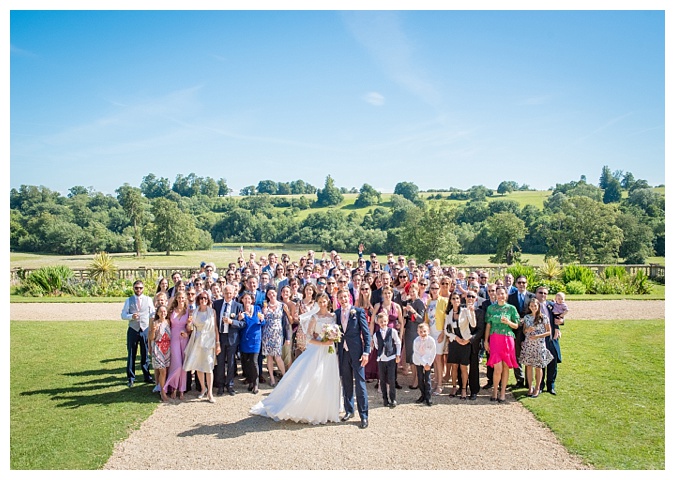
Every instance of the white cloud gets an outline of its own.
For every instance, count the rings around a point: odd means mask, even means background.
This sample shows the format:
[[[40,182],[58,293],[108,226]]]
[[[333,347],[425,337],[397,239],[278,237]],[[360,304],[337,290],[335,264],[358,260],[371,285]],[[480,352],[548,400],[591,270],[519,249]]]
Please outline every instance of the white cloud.
[[[370,92],[366,94],[365,94],[363,98],[366,102],[371,104],[372,105],[376,106],[380,106],[384,105],[385,101],[385,100],[384,96],[377,92]]]

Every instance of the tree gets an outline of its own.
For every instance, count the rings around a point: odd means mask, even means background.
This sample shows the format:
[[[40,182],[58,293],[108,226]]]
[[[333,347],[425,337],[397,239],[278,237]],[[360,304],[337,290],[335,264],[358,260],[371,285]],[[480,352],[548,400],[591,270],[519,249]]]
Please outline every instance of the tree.
[[[621,181],[621,185],[624,190],[629,191],[631,190],[634,183],[635,183],[635,179],[634,175],[630,172],[625,172]]]
[[[141,192],[146,198],[151,199],[162,197],[166,196],[171,189],[169,179],[164,177],[158,178],[152,173],[150,173],[143,178],[140,187]]]
[[[217,197],[219,192],[219,187],[217,182],[211,177],[207,176],[206,178],[201,181],[199,193],[205,196],[212,197]]]
[[[289,195],[293,192],[291,192],[290,184],[287,182],[278,182],[277,185],[277,195]]]
[[[612,177],[607,183],[603,196],[603,203],[617,203],[621,201],[621,187],[620,183],[616,178]]]
[[[258,183],[257,192],[260,194],[266,193],[274,196],[277,192],[277,183],[271,180],[263,180]]]
[[[655,237],[652,229],[649,225],[646,218],[642,218],[627,212],[619,215],[617,219],[617,226],[623,231],[623,239],[619,251],[619,255],[629,264],[641,264],[646,262],[647,258],[654,254],[654,250],[653,245]]]
[[[519,189],[518,185],[516,182],[512,181],[502,181],[499,185],[496,191],[500,194],[506,194]]]
[[[170,251],[183,250],[188,250],[194,248],[199,238],[199,231],[195,226],[193,217],[182,212],[176,203],[166,198],[158,198],[153,201],[152,208],[152,213],[154,217],[153,227],[151,233],[151,244],[153,248],[159,251],[166,251],[166,255],[170,255]]]
[[[324,189],[317,190],[317,202],[316,202],[318,206],[332,206],[339,205],[343,201],[344,197],[338,188],[334,186],[334,181],[329,174],[326,178]]]
[[[609,167],[610,166],[604,165],[602,169],[601,175],[599,181],[599,186],[602,190],[606,189],[609,182],[613,177],[612,178],[612,173]]]
[[[649,217],[658,218],[665,215],[665,199],[661,194],[650,188],[640,188],[631,190],[625,204],[637,207],[644,211]]]
[[[250,185],[245,187],[240,190],[240,195],[243,196],[251,196],[256,194],[256,188],[254,185]]]
[[[457,263],[461,261],[459,241],[451,226],[456,218],[456,210],[442,207],[431,207],[425,209],[421,215],[414,218],[404,224],[398,233],[398,240],[403,252],[415,258],[421,263],[429,259],[439,258],[443,262]]]
[[[143,221],[144,213],[144,202],[140,188],[131,187],[128,183],[126,183],[116,190],[118,200],[132,224],[134,232],[133,236],[134,242],[134,248],[138,257],[140,257],[142,248],[141,225]]]
[[[367,207],[373,205],[379,204],[381,201],[381,194],[370,185],[366,183],[364,183],[359,191],[359,195],[355,202],[355,206],[359,208]]]
[[[218,196],[225,196],[229,195],[232,191],[232,189],[228,187],[226,180],[224,178],[220,178],[217,182],[218,188]]]
[[[395,185],[394,194],[400,195],[412,202],[415,202],[418,198],[419,189],[417,185],[411,182],[400,182]]]
[[[486,221],[486,227],[489,232],[489,236],[496,240],[496,252],[489,260],[494,263],[499,263],[504,262],[509,265],[520,259],[520,248],[519,243],[524,239],[528,232],[524,221],[517,217],[514,213],[508,212],[502,212],[491,215]]]
[[[471,200],[476,201],[485,201],[487,196],[493,196],[493,191],[482,185],[474,185],[469,189],[468,193]]]
[[[69,189],[68,197],[71,198],[78,195],[88,195],[90,191],[86,188],[82,186],[74,186]]]

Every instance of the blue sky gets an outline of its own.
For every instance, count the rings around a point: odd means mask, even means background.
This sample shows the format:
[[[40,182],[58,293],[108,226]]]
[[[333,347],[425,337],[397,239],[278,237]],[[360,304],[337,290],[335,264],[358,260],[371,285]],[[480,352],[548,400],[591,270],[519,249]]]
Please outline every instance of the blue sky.
[[[413,181],[422,189],[485,185],[493,189],[504,179],[542,189],[586,175],[595,184],[603,165],[626,171],[657,185],[665,182],[665,73],[664,11],[262,11],[12,11],[10,17],[10,187],[39,184],[64,193],[77,184],[110,194],[124,182],[137,186],[148,172],[174,180],[177,173],[226,178],[233,192],[264,179],[287,181],[302,179],[320,187],[329,173],[339,186],[360,187],[364,182],[389,193],[399,181]]]

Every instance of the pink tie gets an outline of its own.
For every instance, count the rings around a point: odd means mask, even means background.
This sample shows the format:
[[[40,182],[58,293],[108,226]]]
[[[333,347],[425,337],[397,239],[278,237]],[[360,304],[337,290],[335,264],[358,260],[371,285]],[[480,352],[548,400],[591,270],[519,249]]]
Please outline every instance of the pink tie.
[[[141,308],[141,304],[140,297],[137,296],[137,309],[140,314]]]

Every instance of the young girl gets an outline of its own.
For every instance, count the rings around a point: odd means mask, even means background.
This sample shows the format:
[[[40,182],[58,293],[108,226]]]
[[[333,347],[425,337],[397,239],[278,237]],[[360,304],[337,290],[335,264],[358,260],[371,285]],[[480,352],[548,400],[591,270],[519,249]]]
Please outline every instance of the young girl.
[[[545,338],[550,335],[550,323],[545,319],[540,310],[540,305],[538,301],[531,301],[529,305],[530,313],[524,317],[523,331],[526,337],[522,344],[521,352],[519,360],[522,365],[525,365],[525,372],[529,390],[527,396],[534,398],[538,397],[542,376],[542,371],[545,366],[553,360],[553,356],[546,346],[545,342]],[[532,384],[532,368],[535,367],[535,385]]]
[[[564,317],[568,312],[568,307],[565,301],[565,294],[562,292],[558,292],[555,296],[555,301],[553,307],[553,314],[554,320],[557,325],[564,325]]]
[[[153,367],[155,371],[155,377],[158,381],[160,394],[162,403],[168,399],[164,389],[166,379],[167,369],[170,365],[171,354],[170,350],[171,338],[171,331],[170,322],[167,316],[167,307],[161,304],[157,309],[155,315],[152,328],[152,332],[150,336]]]

